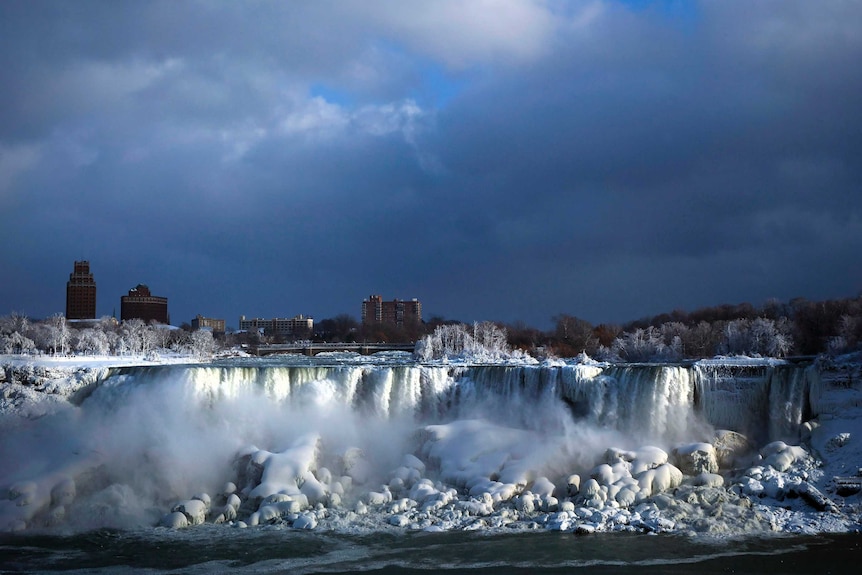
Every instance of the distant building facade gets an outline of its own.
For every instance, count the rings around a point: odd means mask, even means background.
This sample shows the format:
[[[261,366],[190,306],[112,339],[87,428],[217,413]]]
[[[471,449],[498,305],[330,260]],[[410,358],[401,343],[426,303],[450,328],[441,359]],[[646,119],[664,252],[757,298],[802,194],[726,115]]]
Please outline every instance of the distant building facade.
[[[371,295],[368,299],[363,300],[361,317],[363,325],[384,324],[399,326],[420,324],[422,320],[421,303],[418,299],[404,300],[395,299],[391,301],[383,301],[381,295]]]
[[[247,318],[243,314],[239,319],[239,329],[242,331],[262,331],[265,335],[284,336],[309,335],[313,333],[314,324],[313,318],[302,315],[298,315],[292,318],[274,318],[270,319],[258,318]]]
[[[139,284],[134,288],[130,289],[128,295],[121,297],[121,320],[140,319],[148,323],[154,320],[159,323],[165,324],[169,324],[168,301],[166,297],[153,296],[147,285]]]
[[[65,316],[67,320],[96,319],[96,283],[90,270],[89,261],[83,260],[74,262],[73,270],[67,283],[66,304],[66,311]]]
[[[206,318],[198,314],[191,322],[191,326],[193,330],[205,329],[213,332],[213,334],[225,334],[225,320],[223,319]]]

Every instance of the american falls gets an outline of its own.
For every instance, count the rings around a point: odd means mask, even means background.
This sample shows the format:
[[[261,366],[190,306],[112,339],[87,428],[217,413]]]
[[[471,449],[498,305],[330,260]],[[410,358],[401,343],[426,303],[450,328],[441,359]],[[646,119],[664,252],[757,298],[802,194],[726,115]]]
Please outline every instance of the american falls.
[[[845,530],[858,519],[839,512],[810,439],[817,434],[824,387],[816,367],[773,361],[750,362],[708,361],[670,365],[556,361],[539,364],[424,363],[398,355],[386,358],[345,357],[236,359],[205,364],[137,366],[94,370],[86,377],[68,376],[53,389],[63,397],[36,415],[5,410],[2,421],[0,488],[0,531],[60,529],[78,532],[96,528],[194,529],[203,523],[227,529],[253,529],[276,524],[288,529],[372,532],[383,530],[521,530],[734,533],[761,531]]]

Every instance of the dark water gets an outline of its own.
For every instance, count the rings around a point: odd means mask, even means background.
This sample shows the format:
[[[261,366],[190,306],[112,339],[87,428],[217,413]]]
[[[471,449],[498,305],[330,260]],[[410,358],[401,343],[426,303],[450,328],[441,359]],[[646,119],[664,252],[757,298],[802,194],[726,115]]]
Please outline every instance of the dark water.
[[[40,535],[0,536],[0,573],[264,573],[300,575],[314,573],[377,573],[386,574],[439,572],[488,574],[565,573],[607,574],[640,572],[708,575],[714,573],[760,574],[765,573],[859,573],[862,568],[862,534],[754,537],[727,540],[704,540],[675,535],[608,534],[581,536],[545,532],[513,534],[445,533],[379,533],[371,535],[350,535],[271,529],[240,531],[220,527],[203,528],[180,532],[157,530],[142,532],[101,531],[71,536]]]

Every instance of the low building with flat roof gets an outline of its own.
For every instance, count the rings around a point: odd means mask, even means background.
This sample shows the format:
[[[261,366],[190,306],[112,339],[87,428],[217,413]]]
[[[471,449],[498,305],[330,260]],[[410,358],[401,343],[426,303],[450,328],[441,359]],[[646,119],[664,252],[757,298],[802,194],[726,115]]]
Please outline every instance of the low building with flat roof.
[[[191,326],[193,330],[205,329],[213,332],[213,334],[225,334],[225,319],[206,318],[198,314],[195,318],[191,320]]]
[[[312,334],[314,325],[313,318],[302,315],[298,315],[291,318],[273,318],[269,319],[259,318],[247,318],[243,314],[239,319],[239,329],[242,331],[262,331],[265,335],[282,336],[306,336]]]

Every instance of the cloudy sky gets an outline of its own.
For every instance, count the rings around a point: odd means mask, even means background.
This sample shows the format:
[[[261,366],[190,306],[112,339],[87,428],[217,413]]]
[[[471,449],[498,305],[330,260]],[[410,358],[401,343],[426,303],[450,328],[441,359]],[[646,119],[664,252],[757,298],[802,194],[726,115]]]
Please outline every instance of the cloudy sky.
[[[89,259],[98,285],[98,315],[119,314],[119,297],[140,282],[168,299],[172,324],[186,322],[199,313],[237,325],[237,316],[360,315],[360,302],[370,294],[422,300],[424,314],[466,321],[487,319],[550,327],[552,315],[567,313],[597,322],[621,322],[678,308],[777,299],[850,297],[862,291],[862,5],[854,0],[558,1],[504,0],[227,2],[222,1],[0,1],[0,315],[16,310],[38,318],[65,310],[65,283],[76,259]]]

